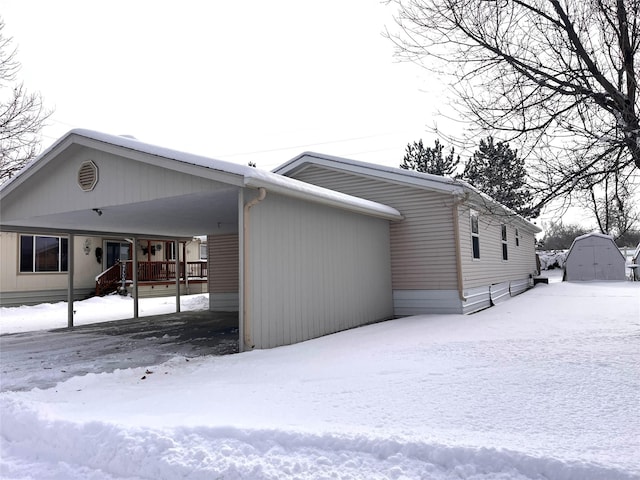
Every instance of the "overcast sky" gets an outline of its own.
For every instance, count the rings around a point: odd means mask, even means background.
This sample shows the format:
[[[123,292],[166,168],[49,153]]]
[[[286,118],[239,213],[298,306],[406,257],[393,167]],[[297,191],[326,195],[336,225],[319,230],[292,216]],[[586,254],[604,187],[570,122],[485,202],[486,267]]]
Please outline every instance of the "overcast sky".
[[[414,64],[398,62],[393,56],[393,45],[382,34],[386,27],[393,29],[394,8],[374,0],[172,1],[0,0],[0,14],[5,22],[5,34],[13,38],[22,67],[20,76],[30,90],[42,92],[46,105],[56,110],[44,132],[43,147],[48,145],[72,128],[87,128],[114,134],[128,134],[146,142],[244,164],[251,160],[268,170],[307,150],[398,167],[407,143],[422,138],[431,145],[435,138],[425,127],[446,122],[435,115],[446,106],[440,81]]]

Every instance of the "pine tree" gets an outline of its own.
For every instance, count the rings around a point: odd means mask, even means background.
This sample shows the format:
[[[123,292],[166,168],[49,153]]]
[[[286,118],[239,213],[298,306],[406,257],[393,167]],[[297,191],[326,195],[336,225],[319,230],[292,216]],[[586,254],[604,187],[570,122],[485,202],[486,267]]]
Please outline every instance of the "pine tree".
[[[499,141],[495,143],[493,137],[489,136],[486,140],[481,140],[479,148],[465,166],[462,178],[481,191],[507,207],[526,217],[537,216],[535,212],[531,211],[529,205],[532,199],[532,195],[526,186],[527,175],[523,158],[518,157],[517,150],[512,150],[507,142]]]
[[[453,147],[447,156],[443,158],[443,146],[436,138],[434,148],[424,147],[422,139],[417,142],[409,143],[406,148],[406,152],[400,168],[426,173],[443,176],[453,176],[460,161],[460,157],[456,155]]]

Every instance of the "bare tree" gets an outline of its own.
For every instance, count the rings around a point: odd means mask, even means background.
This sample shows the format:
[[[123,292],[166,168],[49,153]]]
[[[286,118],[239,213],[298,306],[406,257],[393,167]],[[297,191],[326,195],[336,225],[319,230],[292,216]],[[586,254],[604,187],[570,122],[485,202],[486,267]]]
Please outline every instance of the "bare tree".
[[[459,113],[480,131],[499,136],[518,145],[530,168],[531,186],[536,194],[536,207],[541,207],[558,197],[572,196],[583,184],[599,184],[615,175],[626,176],[635,168],[640,168],[640,127],[638,91],[639,73],[634,63],[640,46],[640,0],[388,0],[400,9],[396,19],[400,31],[387,34],[395,42],[400,56],[420,63],[432,71],[448,75],[455,93]]]
[[[16,50],[11,47],[12,39],[3,35],[4,23],[0,18],[0,185],[11,177],[18,171],[30,160],[36,156],[40,147],[40,132],[51,113],[44,109],[41,96],[36,93],[29,93],[22,83],[18,83],[16,79],[20,66],[16,58]]]
[[[604,182],[595,185],[588,183],[581,187],[582,194],[579,201],[593,216],[601,233],[613,235],[617,239],[625,236],[628,232],[633,231],[635,225],[640,218],[640,213],[635,205],[633,200],[635,187],[629,181],[629,177],[621,177],[616,174],[605,178]]]

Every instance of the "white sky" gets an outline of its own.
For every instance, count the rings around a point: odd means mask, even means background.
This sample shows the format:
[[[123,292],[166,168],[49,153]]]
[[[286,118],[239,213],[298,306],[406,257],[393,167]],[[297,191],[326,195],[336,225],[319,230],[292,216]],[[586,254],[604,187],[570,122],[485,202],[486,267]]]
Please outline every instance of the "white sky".
[[[382,36],[385,28],[395,32],[394,7],[377,0],[245,0],[241,1],[193,0],[178,2],[164,0],[108,1],[58,0],[0,0],[0,15],[5,21],[5,36],[12,36],[22,67],[19,76],[29,90],[41,92],[47,106],[55,111],[43,133],[44,148],[73,128],[86,128],[112,134],[128,134],[148,143],[243,164],[253,161],[261,168],[270,170],[304,151],[315,151],[390,166],[400,166],[407,143],[423,138],[431,146],[436,137],[427,128],[436,126],[446,135],[461,136],[464,127],[439,114],[453,116],[444,82],[423,68],[394,59],[392,42]],[[577,211],[571,218],[590,224],[586,214]],[[550,212],[542,221],[554,220],[558,212]],[[472,153],[462,152],[463,161]]]
[[[271,1],[152,1],[0,0],[0,14],[5,22],[5,35],[13,37],[22,69],[20,76],[30,90],[41,92],[47,105],[55,110],[50,126],[44,130],[45,147],[72,128],[82,127],[114,134],[131,134],[143,141],[244,164],[251,160],[268,170],[304,151],[310,150],[398,167],[407,143],[422,138],[431,145],[435,138],[425,128],[438,122],[436,111],[445,105],[440,85],[430,73],[412,64],[398,62],[393,56],[393,45],[382,34],[386,26],[393,30],[394,9],[375,0]]]

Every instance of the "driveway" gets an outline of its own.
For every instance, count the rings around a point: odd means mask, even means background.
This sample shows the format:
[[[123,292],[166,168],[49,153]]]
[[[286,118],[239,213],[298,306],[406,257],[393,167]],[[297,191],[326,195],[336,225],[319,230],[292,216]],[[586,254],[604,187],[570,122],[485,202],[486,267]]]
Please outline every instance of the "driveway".
[[[237,313],[198,311],[186,312],[98,323],[66,329],[0,335],[0,391],[14,391],[53,387],[58,383],[72,377],[92,373],[96,374],[121,369],[155,365],[176,356],[193,357],[205,355],[222,355],[238,352],[238,317]]]

